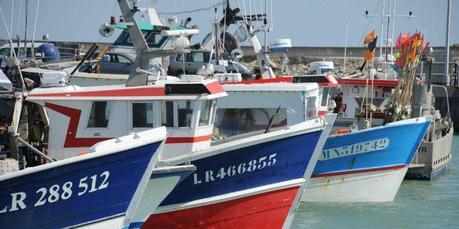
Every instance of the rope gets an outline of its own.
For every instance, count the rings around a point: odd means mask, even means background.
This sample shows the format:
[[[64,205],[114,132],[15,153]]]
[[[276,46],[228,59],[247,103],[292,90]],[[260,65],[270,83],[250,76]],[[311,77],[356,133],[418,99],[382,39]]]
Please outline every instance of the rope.
[[[221,1],[220,3],[217,3],[207,7],[198,8],[196,9],[183,11],[167,12],[160,12],[157,14],[162,15],[173,15],[188,14],[198,12],[211,10],[213,8],[217,6],[223,5],[225,1]]]

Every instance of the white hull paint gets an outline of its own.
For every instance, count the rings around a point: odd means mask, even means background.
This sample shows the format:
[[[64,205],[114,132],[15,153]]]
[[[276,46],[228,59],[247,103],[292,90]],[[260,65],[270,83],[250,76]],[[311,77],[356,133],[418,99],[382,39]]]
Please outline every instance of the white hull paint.
[[[159,205],[180,181],[182,177],[178,176],[171,176],[169,177],[162,177],[151,179],[149,181],[139,205],[136,210],[136,212],[131,222],[143,222],[156,210]]]
[[[77,227],[76,228],[92,229],[96,229],[115,228],[123,228],[125,223],[125,215],[121,215],[123,216],[120,216],[94,223]]]
[[[409,166],[406,166],[400,169],[387,170],[364,173],[351,174],[335,176],[311,178],[309,184],[302,197],[302,202],[389,202],[393,201],[397,193]]]

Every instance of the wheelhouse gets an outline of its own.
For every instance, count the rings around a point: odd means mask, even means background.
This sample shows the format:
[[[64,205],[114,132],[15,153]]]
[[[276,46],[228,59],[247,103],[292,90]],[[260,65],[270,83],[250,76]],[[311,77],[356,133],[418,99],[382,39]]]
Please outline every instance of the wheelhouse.
[[[27,100],[44,106],[51,119],[57,121],[50,123],[49,133],[50,137],[49,148],[49,154],[58,158],[68,157],[76,154],[83,148],[106,139],[113,138],[133,132],[137,132],[161,126],[167,126],[168,136],[162,154],[165,158],[174,157],[186,152],[192,152],[209,147],[211,138],[217,99],[226,95],[219,83],[214,80],[201,80],[191,79],[192,81],[158,81],[153,85],[134,87],[127,87],[123,85],[96,87],[83,87],[72,86],[57,88],[38,88],[30,92]]]

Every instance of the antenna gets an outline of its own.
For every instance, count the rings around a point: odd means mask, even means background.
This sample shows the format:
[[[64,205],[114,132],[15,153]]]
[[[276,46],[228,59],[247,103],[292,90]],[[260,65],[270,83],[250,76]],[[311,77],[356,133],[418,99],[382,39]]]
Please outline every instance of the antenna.
[[[387,46],[390,46],[390,53],[392,56],[393,52],[393,48],[394,44],[393,43],[395,28],[395,18],[397,17],[414,18],[413,12],[409,10],[408,14],[404,15],[396,15],[395,12],[395,6],[396,0],[389,0],[388,5],[389,3],[387,15],[384,11],[385,4],[385,0],[383,0],[382,13],[378,15],[370,15],[368,10],[364,10],[364,16],[369,17],[380,17],[382,18],[381,29],[381,36],[383,36],[384,26],[384,19],[387,19],[386,30],[385,52],[385,60],[388,61],[392,61],[394,60],[389,60],[389,55]],[[392,33],[391,38],[389,38],[391,17],[392,19]],[[382,52],[382,47],[380,47],[380,57]],[[382,43],[383,43],[381,40],[381,46],[383,46]],[[392,12],[391,9],[391,4],[392,6]]]

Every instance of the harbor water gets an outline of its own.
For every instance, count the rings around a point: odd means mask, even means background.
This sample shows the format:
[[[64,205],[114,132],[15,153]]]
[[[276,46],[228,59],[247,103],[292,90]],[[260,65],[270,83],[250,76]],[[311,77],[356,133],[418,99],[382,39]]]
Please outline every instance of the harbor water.
[[[292,228],[298,229],[307,228],[409,228],[417,229],[426,228],[459,228],[459,160],[458,156],[459,150],[459,135],[455,135],[453,139],[452,153],[453,157],[448,166],[449,166],[445,176],[441,176],[430,182],[426,181],[417,181],[407,180],[403,181],[402,185],[396,197],[394,202],[369,204],[357,203],[352,204],[306,203],[301,204],[295,217]]]

